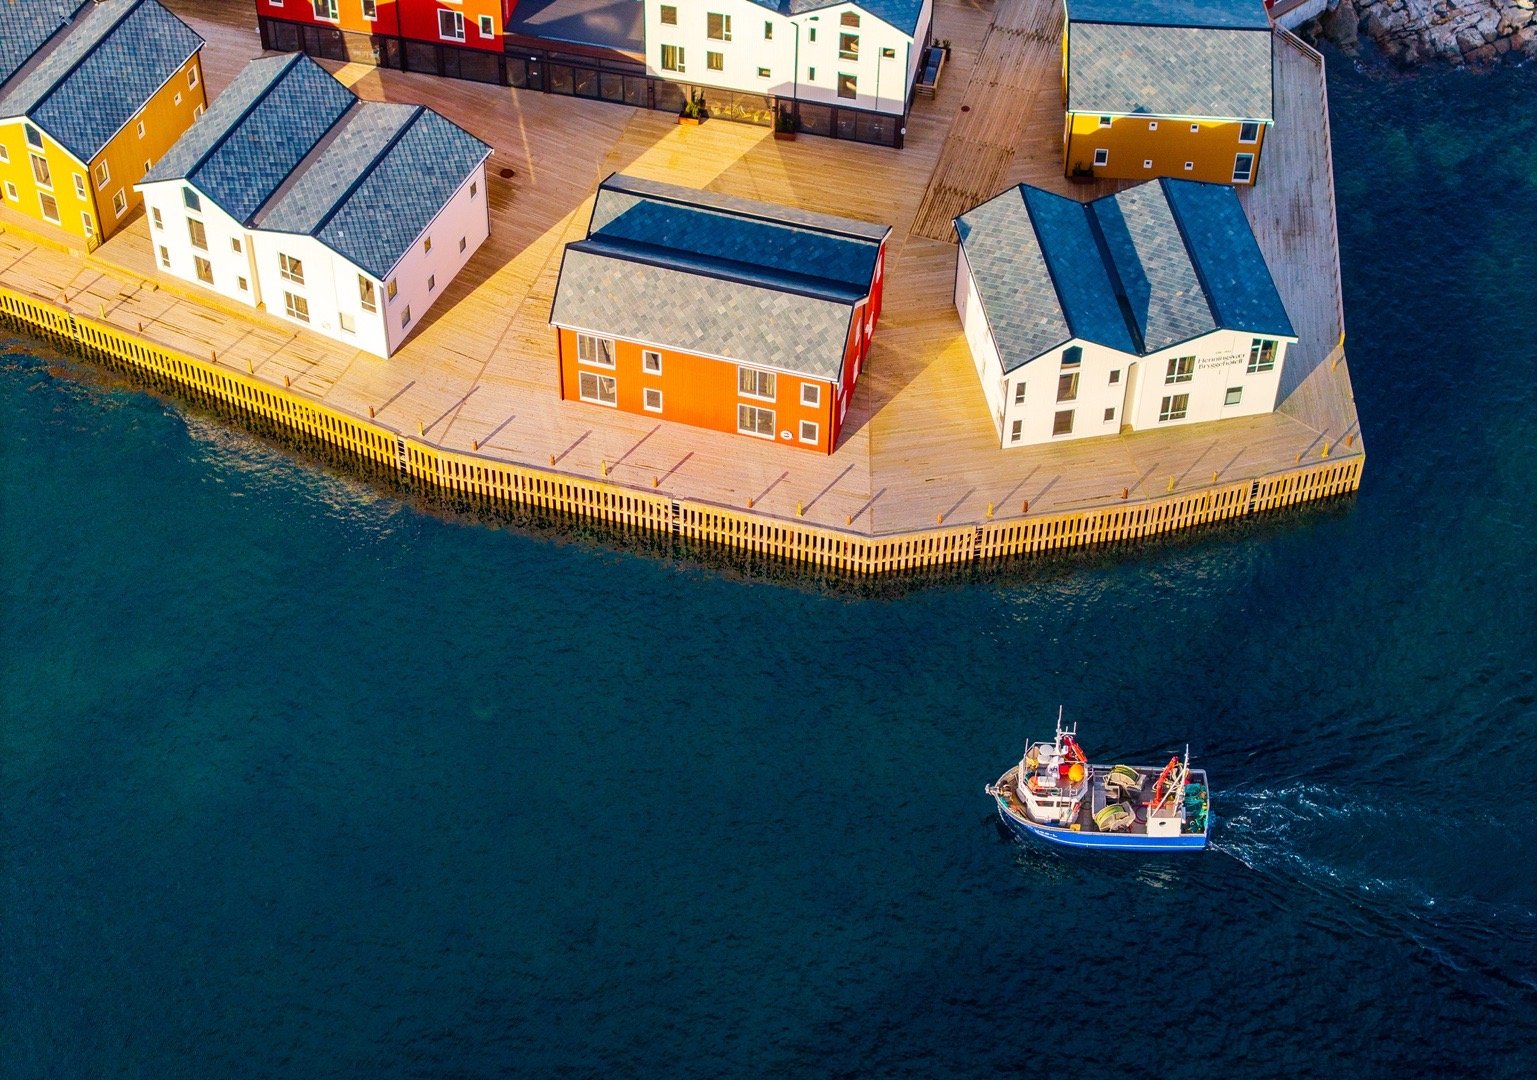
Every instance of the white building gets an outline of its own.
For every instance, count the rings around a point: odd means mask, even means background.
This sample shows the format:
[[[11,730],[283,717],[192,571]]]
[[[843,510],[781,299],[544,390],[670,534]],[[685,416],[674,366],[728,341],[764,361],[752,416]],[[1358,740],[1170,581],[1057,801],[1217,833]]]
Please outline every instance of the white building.
[[[1011,189],[955,220],[960,242],[954,299],[1003,448],[1253,415],[1274,411],[1287,347],[1297,339],[1236,193],[1228,186],[1162,179],[1084,204],[1024,185]]]
[[[489,147],[423,106],[365,103],[302,53],[253,61],[138,186],[145,200],[157,262],[162,270],[377,355],[386,357],[399,346],[489,234],[484,165]]]
[[[708,102],[712,88],[787,102],[813,103],[904,118],[923,51],[929,40],[932,0],[871,0],[823,3],[809,0],[644,0],[646,63],[651,75],[703,89]],[[810,131],[823,120],[821,114],[808,109],[801,119]]]

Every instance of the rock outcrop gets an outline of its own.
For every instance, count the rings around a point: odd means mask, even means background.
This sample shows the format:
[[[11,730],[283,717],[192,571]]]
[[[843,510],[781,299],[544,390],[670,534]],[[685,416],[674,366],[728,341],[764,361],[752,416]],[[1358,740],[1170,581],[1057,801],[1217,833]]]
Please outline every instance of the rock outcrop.
[[[1342,0],[1318,19],[1317,32],[1350,52],[1357,47],[1359,35],[1369,38],[1387,57],[1402,65],[1411,66],[1438,60],[1484,68],[1500,58],[1537,58],[1537,0]]]

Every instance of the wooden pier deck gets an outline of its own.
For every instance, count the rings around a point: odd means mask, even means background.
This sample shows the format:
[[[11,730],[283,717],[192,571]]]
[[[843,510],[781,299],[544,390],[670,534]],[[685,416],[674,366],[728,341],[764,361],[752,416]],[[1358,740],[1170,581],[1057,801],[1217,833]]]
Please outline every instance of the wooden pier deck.
[[[495,147],[488,186],[492,236],[395,356],[384,361],[158,273],[143,214],[88,256],[9,209],[0,210],[0,286],[60,306],[140,339],[300,393],[321,405],[449,452],[540,469],[775,522],[873,538],[1131,505],[1288,473],[1318,461],[1358,459],[1363,452],[1343,350],[1332,189],[1321,62],[1305,45],[1283,36],[1276,49],[1277,124],[1267,141],[1259,185],[1243,198],[1302,341],[1289,351],[1284,406],[1272,415],[1033,448],[1000,450],[951,300],[956,253],[947,218],[1021,180],[1085,199],[1114,188],[1066,182],[1060,169],[1059,4],[1051,0],[938,0],[934,33],[952,40],[952,55],[935,98],[917,98],[903,151],[812,138],[780,143],[764,129],[721,122],[680,128],[669,114],[356,65],[327,65],[366,99],[425,102]],[[885,308],[841,445],[828,457],[559,400],[549,312],[562,245],[583,233],[597,182],[615,171],[892,225]],[[248,0],[174,0],[169,4],[206,38],[205,75],[216,93],[260,50]]]

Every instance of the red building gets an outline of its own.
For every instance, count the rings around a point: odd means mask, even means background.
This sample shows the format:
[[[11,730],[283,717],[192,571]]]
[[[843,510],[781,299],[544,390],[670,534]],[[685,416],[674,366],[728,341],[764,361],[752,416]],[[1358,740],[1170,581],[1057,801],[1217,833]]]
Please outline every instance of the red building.
[[[600,185],[587,237],[566,246],[551,315],[556,332],[563,398],[831,454],[835,450],[880,312],[887,227],[616,175]]]
[[[488,82],[505,82],[502,59],[504,31],[517,0],[255,0],[263,48],[285,51],[299,50],[323,58],[352,61]]]

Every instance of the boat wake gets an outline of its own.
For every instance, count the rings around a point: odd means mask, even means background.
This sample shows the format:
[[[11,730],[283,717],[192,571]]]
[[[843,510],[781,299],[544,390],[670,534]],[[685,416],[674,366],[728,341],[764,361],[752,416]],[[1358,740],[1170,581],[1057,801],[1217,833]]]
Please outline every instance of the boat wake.
[[[1475,975],[1480,991],[1499,998],[1537,999],[1537,976],[1522,958],[1537,955],[1537,910],[1461,896],[1439,895],[1425,882],[1409,876],[1375,874],[1372,859],[1411,869],[1416,863],[1412,852],[1382,854],[1389,839],[1400,845],[1414,841],[1402,835],[1400,815],[1361,799],[1360,795],[1322,784],[1297,783],[1274,789],[1242,787],[1220,791],[1211,846],[1269,881],[1264,890],[1274,904],[1286,904],[1298,885],[1325,902],[1321,916],[1345,931],[1398,939],[1420,949],[1439,966],[1458,973]],[[1422,839],[1456,845],[1458,836],[1471,835],[1493,823],[1468,821],[1442,823],[1447,834]]]

